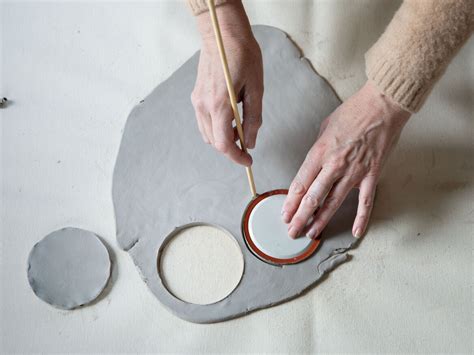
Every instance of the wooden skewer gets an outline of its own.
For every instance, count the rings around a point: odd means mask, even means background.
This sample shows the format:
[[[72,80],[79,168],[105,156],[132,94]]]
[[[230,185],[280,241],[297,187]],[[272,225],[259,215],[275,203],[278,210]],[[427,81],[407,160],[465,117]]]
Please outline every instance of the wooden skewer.
[[[233,112],[241,148],[243,152],[247,152],[244,142],[243,132],[240,115],[238,110],[236,96],[229,69],[220,29],[215,8],[214,0],[207,0],[207,2],[210,13],[213,28],[217,44],[224,73],[226,83]],[[246,167],[246,170],[248,181],[253,198],[255,198],[257,194],[253,174],[251,167]]]

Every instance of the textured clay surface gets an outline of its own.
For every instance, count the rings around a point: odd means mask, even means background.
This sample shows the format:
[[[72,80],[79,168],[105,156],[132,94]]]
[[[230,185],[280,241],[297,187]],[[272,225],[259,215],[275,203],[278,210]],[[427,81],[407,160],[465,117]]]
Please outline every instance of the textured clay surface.
[[[199,53],[196,53],[169,78],[133,109],[127,120],[114,172],[113,195],[117,228],[117,239],[120,246],[130,254],[148,287],[164,306],[180,318],[197,323],[213,323],[233,318],[292,299],[311,287],[329,271],[347,259],[346,251],[357,241],[351,236],[351,224],[355,215],[357,194],[349,196],[323,233],[323,241],[313,256],[301,263],[279,267],[262,262],[247,250],[241,234],[241,217],[250,198],[245,172],[242,167],[232,163],[201,141],[190,99],[195,80]],[[258,193],[288,187],[317,136],[320,124],[341,102],[325,80],[316,74],[308,62],[283,31],[265,26],[254,26],[254,33],[261,47],[264,61],[265,91],[263,106],[263,126],[260,131],[256,148],[251,152],[254,159],[253,169]],[[219,225],[231,233],[239,244],[244,256],[244,273],[238,286],[227,298],[210,305],[199,305],[187,303],[175,297],[166,288],[157,269],[157,257],[165,240],[177,227],[192,223],[209,223]]]
[[[94,233],[76,228],[65,228],[49,234],[34,246],[28,258],[28,279],[31,287],[36,295],[44,301],[58,308],[69,310],[91,302],[99,296],[107,284],[111,270],[111,261],[106,247]]]

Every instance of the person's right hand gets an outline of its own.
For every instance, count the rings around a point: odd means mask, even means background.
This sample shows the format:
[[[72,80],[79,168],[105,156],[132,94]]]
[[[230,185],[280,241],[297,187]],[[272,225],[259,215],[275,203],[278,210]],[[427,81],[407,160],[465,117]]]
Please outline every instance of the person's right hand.
[[[234,118],[220,58],[212,27],[209,12],[198,15],[198,25],[202,38],[202,45],[196,82],[191,98],[194,107],[198,125],[203,140],[235,162],[247,166],[252,165],[252,158],[248,153],[244,153],[236,143],[238,136],[237,131],[233,126]],[[243,102],[243,121],[244,143],[246,148],[253,149],[256,144],[257,133],[262,123],[263,69],[261,51],[251,31],[249,23],[241,2],[233,2],[216,8],[231,76],[238,102]]]

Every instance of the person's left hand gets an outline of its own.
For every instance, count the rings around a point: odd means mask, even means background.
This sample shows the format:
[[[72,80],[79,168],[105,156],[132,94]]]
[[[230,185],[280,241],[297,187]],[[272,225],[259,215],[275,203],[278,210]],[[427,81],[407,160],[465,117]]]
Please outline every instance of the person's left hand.
[[[377,183],[383,166],[390,152],[395,145],[404,126],[411,114],[379,92],[372,83],[368,83],[332,113],[321,125],[319,137],[309,152],[291,185],[282,210],[282,219],[288,224],[288,235],[294,238],[304,233],[311,238],[317,238],[353,187],[360,188],[358,209],[352,232],[355,237],[361,237],[366,229],[372,208]],[[313,217],[311,224],[307,222]]]

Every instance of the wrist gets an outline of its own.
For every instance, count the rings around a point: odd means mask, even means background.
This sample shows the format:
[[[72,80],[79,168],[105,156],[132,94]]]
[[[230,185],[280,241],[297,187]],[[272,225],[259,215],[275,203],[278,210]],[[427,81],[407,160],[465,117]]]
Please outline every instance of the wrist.
[[[220,30],[223,38],[232,39],[238,41],[246,41],[254,38],[252,32],[249,21],[241,1],[230,1],[215,8],[218,19]],[[215,36],[209,11],[207,11],[196,16],[198,28],[203,45],[206,46],[210,44],[215,47]]]
[[[368,80],[361,90],[369,99],[370,105],[374,105],[382,117],[387,121],[394,124],[405,125],[408,120],[411,116],[411,113],[400,106],[399,104],[379,90],[374,83]]]

